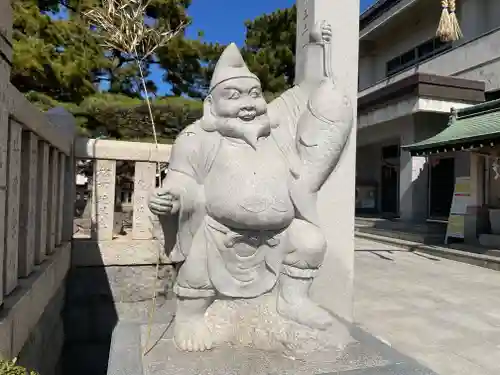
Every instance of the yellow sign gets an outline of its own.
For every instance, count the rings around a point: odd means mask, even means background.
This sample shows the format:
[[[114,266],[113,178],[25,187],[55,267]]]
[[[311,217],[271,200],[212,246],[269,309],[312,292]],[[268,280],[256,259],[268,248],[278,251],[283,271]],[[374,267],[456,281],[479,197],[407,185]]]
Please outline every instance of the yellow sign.
[[[470,184],[470,178],[457,178],[454,195],[470,195],[471,191]]]
[[[454,214],[450,215],[448,221],[447,236],[450,237],[459,238],[463,238],[464,236],[465,223],[465,219],[463,215],[452,215]]]
[[[471,196],[471,182],[470,177],[457,177],[455,184],[454,193],[449,215],[445,241],[447,244],[450,237],[455,238],[463,239],[465,234],[465,216],[467,213],[468,206],[472,205]]]

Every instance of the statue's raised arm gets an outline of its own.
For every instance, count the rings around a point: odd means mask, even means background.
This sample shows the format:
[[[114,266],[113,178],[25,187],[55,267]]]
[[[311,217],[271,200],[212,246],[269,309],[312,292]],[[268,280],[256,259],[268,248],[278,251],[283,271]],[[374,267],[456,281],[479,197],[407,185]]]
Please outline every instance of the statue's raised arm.
[[[295,178],[292,194],[296,191],[312,193],[317,193],[337,164],[351,132],[354,121],[354,109],[341,88],[336,87],[330,60],[331,52],[331,26],[325,22],[319,22],[310,35],[310,43],[304,47],[306,55],[304,67],[303,80],[274,100],[269,106],[269,111],[273,124],[273,136],[288,159]],[[298,199],[298,206],[302,199]]]

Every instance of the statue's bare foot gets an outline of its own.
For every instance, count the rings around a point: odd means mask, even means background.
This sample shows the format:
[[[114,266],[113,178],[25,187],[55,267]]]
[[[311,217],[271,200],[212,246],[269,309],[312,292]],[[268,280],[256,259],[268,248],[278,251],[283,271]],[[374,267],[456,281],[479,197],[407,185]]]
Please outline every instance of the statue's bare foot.
[[[213,300],[204,298],[194,299],[187,299],[179,298],[175,321],[174,332],[174,341],[179,350],[183,351],[198,352],[212,349],[213,343],[212,334],[206,323],[204,314]]]
[[[326,329],[332,324],[334,320],[330,313],[309,299],[303,299],[299,301],[288,302],[279,295],[277,307],[279,315],[311,328],[320,329]]]
[[[334,323],[334,317],[327,311],[311,300],[308,296],[308,291],[311,280],[303,279],[295,279],[288,276],[284,276],[279,289],[277,304],[277,310],[280,315],[286,318],[294,321],[300,324],[316,329],[325,329]]]
[[[195,319],[191,320],[189,319],[175,322],[174,333],[174,340],[177,347],[182,351],[199,352],[212,349],[213,344],[212,335],[203,317],[200,319]]]

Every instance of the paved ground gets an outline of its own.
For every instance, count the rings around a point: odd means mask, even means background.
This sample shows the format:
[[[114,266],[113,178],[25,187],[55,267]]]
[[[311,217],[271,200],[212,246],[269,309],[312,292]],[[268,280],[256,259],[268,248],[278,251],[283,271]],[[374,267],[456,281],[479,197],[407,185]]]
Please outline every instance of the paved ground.
[[[500,375],[500,272],[421,254],[410,253],[396,247],[361,239],[356,240],[355,319],[360,325],[398,350],[416,359],[441,375]]]

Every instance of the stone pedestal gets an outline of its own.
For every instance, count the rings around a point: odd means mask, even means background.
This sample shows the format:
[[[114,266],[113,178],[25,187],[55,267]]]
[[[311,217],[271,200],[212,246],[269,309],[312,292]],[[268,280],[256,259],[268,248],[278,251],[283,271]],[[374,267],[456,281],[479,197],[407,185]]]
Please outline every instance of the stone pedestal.
[[[289,374],[312,375],[320,374],[371,375],[438,375],[381,342],[372,336],[355,326],[350,326],[351,335],[358,341],[343,350],[322,350],[300,359],[284,356],[275,352],[263,351],[252,348],[241,348],[219,347],[210,352],[196,353],[179,352],[173,343],[171,326],[166,316],[166,324],[153,324],[148,341],[148,326],[134,323],[119,323],[114,331],[107,374],[150,375],[210,375],[214,374],[237,375],[274,375]],[[145,355],[142,355],[147,341],[149,342]]]

